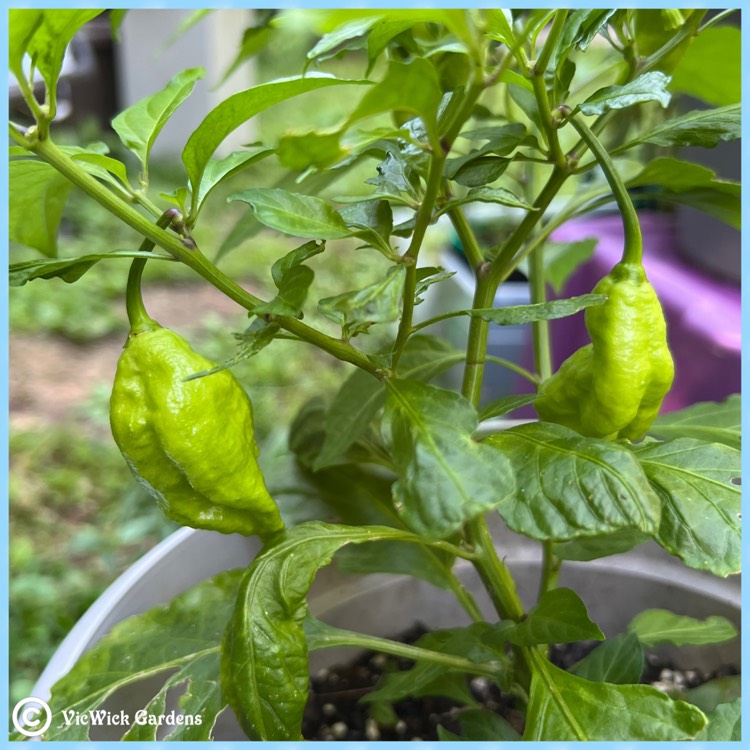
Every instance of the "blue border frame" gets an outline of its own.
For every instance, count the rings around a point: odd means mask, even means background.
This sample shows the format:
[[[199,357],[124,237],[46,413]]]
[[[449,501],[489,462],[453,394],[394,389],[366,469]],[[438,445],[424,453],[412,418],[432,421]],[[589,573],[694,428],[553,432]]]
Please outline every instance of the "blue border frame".
[[[256,3],[231,0],[204,3],[193,0],[150,2],[135,0],[129,3],[115,2],[106,5],[111,8],[251,8],[258,7],[303,8],[414,7],[497,7],[498,3],[482,1],[472,2],[447,2],[443,1],[402,3],[371,0],[356,2],[334,2],[330,0]],[[3,403],[2,424],[0,431],[1,472],[7,488],[9,471],[8,458],[8,364],[8,328],[2,331],[0,394]],[[78,7],[99,7],[98,3],[72,1],[66,2],[10,2],[3,0],[0,21],[0,59],[7,59],[7,9],[17,7],[63,8]],[[0,581],[0,597],[5,607],[5,622],[8,622],[9,562],[9,511],[7,490],[3,496],[3,513],[0,521],[1,539],[6,553],[3,557]],[[9,664],[8,641],[5,637],[0,646],[0,672],[6,677],[0,684],[0,713],[3,733],[10,722],[6,715],[9,689]],[[684,8],[726,8],[731,4],[707,0],[700,2],[670,2],[649,0],[624,3],[623,7],[661,8],[674,5]],[[750,76],[747,71],[750,54],[750,33],[742,36],[743,79],[742,84],[743,116],[743,138],[749,134],[745,103],[750,99]],[[4,149],[0,158],[0,168],[3,174],[4,209],[0,235],[3,257],[7,262],[8,250],[7,206],[7,154]],[[410,742],[367,743],[349,742],[340,743],[316,743],[316,747],[359,750],[376,745],[399,750],[415,746]],[[586,746],[601,748],[661,747],[663,743],[636,743],[592,742]],[[531,1],[502,3],[503,7],[518,8],[559,8],[562,3]],[[742,282],[743,330],[750,317],[746,268],[743,262]],[[8,275],[3,274],[1,283],[0,319],[8,321]],[[730,742],[708,743],[669,743],[670,748],[686,747],[735,748],[740,744]],[[56,742],[61,750],[96,746],[103,743]],[[574,743],[546,742],[531,744],[560,750],[574,747]],[[742,669],[744,676],[748,674],[750,659],[747,652],[747,639],[743,637]],[[218,750],[246,747],[247,743],[216,742],[210,745]],[[570,4],[578,9],[604,7],[607,3],[586,1]],[[742,148],[742,173],[750,174],[750,159],[746,148]],[[742,632],[747,631],[746,590],[743,586]],[[292,748],[302,743],[262,743],[269,748]],[[747,389],[749,374],[743,358],[742,379],[743,392]],[[747,259],[749,239],[742,233],[742,259]],[[747,690],[743,690],[743,714],[747,715],[750,698]],[[136,747],[167,746],[171,743],[137,742]],[[750,552],[747,545],[743,551],[743,567],[750,561]],[[467,747],[468,743],[440,743],[440,747]],[[743,224],[747,219],[748,202],[743,195]],[[179,747],[201,747],[205,743],[185,742]],[[2,102],[3,113],[7,120],[8,102],[6,95]],[[743,450],[743,471],[747,471],[747,451]],[[744,425],[747,415],[747,407],[743,404],[742,416]],[[472,743],[493,746],[501,743]]]

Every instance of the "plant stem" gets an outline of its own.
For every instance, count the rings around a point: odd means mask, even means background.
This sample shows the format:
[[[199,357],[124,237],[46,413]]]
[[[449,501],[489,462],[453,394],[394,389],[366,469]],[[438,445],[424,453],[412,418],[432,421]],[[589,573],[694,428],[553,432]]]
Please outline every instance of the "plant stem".
[[[155,329],[158,325],[148,314],[143,303],[141,285],[142,276],[147,260],[139,257],[132,262],[128,277],[126,291],[126,308],[132,336]],[[177,209],[169,209],[160,216],[155,224],[161,228],[166,228],[171,225],[176,216],[180,216]],[[139,252],[151,252],[154,247],[154,242],[146,237],[139,248]]]
[[[403,302],[402,313],[393,350],[392,371],[396,371],[401,355],[412,330],[417,277],[417,261],[419,253],[426,231],[431,219],[433,210],[442,181],[442,172],[446,157],[445,153],[432,153],[424,197],[417,213],[415,226],[411,241],[404,256],[406,271],[403,294]]]
[[[564,164],[565,158],[560,145],[557,130],[553,123],[550,108],[549,101],[543,76],[533,76],[531,80],[539,111],[541,118],[545,138],[549,147],[550,160],[554,163],[560,165]]]
[[[543,76],[546,70],[552,55],[556,47],[563,29],[569,10],[557,10],[554,18],[553,23],[542,50],[532,70],[534,76]]]
[[[635,71],[638,75],[644,73],[654,68],[667,56],[684,41],[690,36],[694,36],[698,33],[701,22],[708,11],[695,9],[676,34],[664,45],[649,56],[641,60],[638,64]]]
[[[463,529],[468,541],[477,551],[477,557],[473,563],[499,616],[518,622],[524,617],[524,610],[513,579],[505,563],[499,558],[483,516],[478,516],[467,522]],[[492,306],[499,282],[513,262],[513,258],[562,186],[569,173],[567,161],[565,165],[556,165],[534,205],[537,210],[527,214],[508,240],[504,243],[493,263],[482,263],[476,270],[477,280],[473,304],[474,310]],[[478,408],[480,400],[487,344],[488,322],[478,317],[471,317],[466,363],[461,393]],[[517,667],[519,682],[528,690],[531,681],[532,659],[528,649],[519,647],[514,649],[517,656]]]
[[[489,322],[477,316],[472,316],[470,321],[462,388],[462,394],[477,407],[480,401],[489,326]],[[472,305],[472,309],[485,309],[493,306],[496,287],[492,283],[489,273],[490,265],[484,262],[477,270],[475,291]]]
[[[16,141],[54,167],[78,187],[125,223],[185,264],[235,302],[251,312],[262,301],[241,287],[228,277],[201,253],[191,241],[182,239],[165,231],[118,197],[57,148],[50,139],[28,140],[11,128],[11,135]],[[381,379],[389,377],[390,373],[388,369],[374,363],[364,354],[347,343],[329,336],[308,326],[297,319],[284,316],[269,316],[284,329],[337,358],[355,365]]]
[[[556,127],[553,122],[545,80],[545,75],[547,67],[561,35],[569,10],[558,10],[555,15],[552,26],[541,52],[538,58],[529,71],[532,84],[543,126],[545,137],[549,145],[551,158],[554,163],[561,166],[565,166],[565,158],[560,145]]]
[[[432,144],[433,151],[431,157],[424,196],[417,214],[415,227],[410,244],[404,257],[408,262],[403,295],[403,308],[393,352],[392,370],[395,372],[403,350],[412,331],[413,315],[415,300],[418,255],[428,226],[431,220],[435,204],[443,182],[443,171],[446,160],[454,141],[464,124],[470,117],[477,100],[484,89],[484,83],[481,76],[481,68],[475,64],[472,73],[472,82],[467,90],[460,108],[442,138],[439,144]]]
[[[551,349],[549,327],[549,320],[536,320],[533,325],[533,335],[534,353],[537,371],[542,382],[552,375]],[[539,244],[531,256],[529,267],[530,273],[530,280],[531,300],[532,304],[542,304],[547,301],[545,275],[544,277],[544,244]]]
[[[482,251],[479,246],[475,236],[468,222],[462,209],[458,206],[448,210],[447,213],[459,238],[465,256],[470,266],[475,272],[484,259]]]
[[[533,331],[534,349],[536,368],[542,383],[552,375],[551,348],[549,330],[549,320],[539,320],[534,323]],[[544,271],[544,243],[538,245],[531,255],[530,270],[531,291],[532,303],[545,303],[547,298]],[[556,586],[557,578],[561,563],[553,554],[551,541],[542,542],[543,552],[542,572],[540,583],[539,596]]]
[[[553,554],[553,543],[549,540],[542,543],[543,558],[542,561],[542,569],[538,596],[540,597],[545,593],[556,588],[560,570],[563,562]]]
[[[490,277],[495,289],[502,279],[507,277],[509,269],[513,267],[515,254],[522,245],[535,225],[540,221],[546,209],[557,194],[569,173],[569,168],[556,165],[534,204],[535,211],[529,211],[513,233],[500,248],[493,262]]]
[[[609,154],[594,134],[582,120],[579,116],[572,116],[570,121],[597,160],[609,184],[616,201],[623,220],[624,244],[622,262],[641,265],[642,261],[642,236],[638,217],[631,198],[623,181]]]
[[[524,618],[524,610],[517,592],[515,583],[506,565],[498,556],[484,518],[480,516],[468,522],[467,527],[470,537],[478,552],[474,565],[483,581],[494,606],[501,618],[508,619],[518,622]]]
[[[451,590],[458,602],[464,609],[474,622],[483,622],[485,619],[474,598],[455,574],[451,571],[448,576],[448,582]]]
[[[485,362],[497,364],[511,370],[536,386],[538,385],[539,379],[535,374],[530,372],[524,368],[506,359],[491,355],[485,355]]]
[[[34,95],[32,86],[24,75],[18,75],[16,79],[24,99],[34,119],[39,123],[47,118],[47,113],[43,111],[39,103]]]
[[[328,626],[323,633],[315,633],[312,637],[312,650],[346,646],[354,647],[376,651],[407,659],[423,661],[439,665],[471,674],[483,675],[496,680],[503,671],[500,666],[494,667],[490,665],[471,661],[458,656],[446,654],[417,646],[402,643],[385,638],[369,635]]]
[[[737,8],[731,8],[721,12],[714,16],[710,19],[698,29],[698,33],[701,33],[712,26],[718,24],[726,18],[739,11]]]

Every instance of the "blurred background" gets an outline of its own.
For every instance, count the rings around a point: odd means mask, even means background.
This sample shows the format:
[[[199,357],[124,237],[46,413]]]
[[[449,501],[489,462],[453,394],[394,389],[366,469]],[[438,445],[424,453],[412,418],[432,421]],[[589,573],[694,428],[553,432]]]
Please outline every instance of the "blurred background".
[[[135,484],[108,431],[108,399],[115,368],[128,329],[123,300],[127,265],[99,263],[73,286],[56,279],[10,289],[10,601],[11,705],[26,695],[61,639],[102,590],[136,559],[176,528]],[[205,113],[231,93],[269,79],[301,73],[315,37],[303,19],[285,21],[284,43],[263,46],[268,11],[226,10],[202,16],[191,11],[148,10],[128,12],[114,42],[106,12],[87,25],[74,41],[63,71],[61,120],[56,129],[58,143],[84,144],[102,140],[116,157],[134,166],[109,126],[115,113],[163,87],[175,72],[202,64],[208,73],[156,141],[150,183],[168,193],[185,180],[178,154]],[[646,252],[647,271],[665,303],[679,374],[667,408],[676,409],[698,401],[719,400],[740,389],[740,232],[694,211],[658,212],[644,199],[642,216],[652,241]],[[238,364],[234,372],[253,394],[258,437],[271,441],[305,401],[315,394],[333,394],[349,369],[311,348],[279,340],[258,356]],[[236,354],[235,336],[249,325],[245,312],[185,269],[155,262],[146,269],[145,302],[154,319],[188,337],[198,351],[220,362]],[[299,243],[265,231],[244,240],[232,231],[246,207],[226,203],[225,196],[245,186],[272,186],[283,173],[268,159],[238,175],[208,201],[195,234],[200,248],[247,288],[263,298],[271,296],[270,264]],[[338,121],[342,103],[335,89],[276,105],[233,134],[226,151],[257,141],[274,143],[280,131],[331,126]],[[137,249],[140,239],[86,196],[72,192],[61,231],[59,255],[72,256],[100,249]],[[609,270],[621,248],[619,217],[604,213],[561,228],[554,238],[561,243],[596,238],[596,250],[558,292],[562,296],[587,292]],[[472,280],[450,227],[440,224],[428,234],[423,265],[439,264],[457,273],[449,282],[434,286],[420,316],[471,306]],[[336,242],[335,249],[315,258],[315,294],[321,297],[364,286],[383,274],[387,262],[374,252],[357,250],[355,243]],[[530,337],[526,327],[492,329],[489,353],[532,367]],[[739,179],[739,142],[688,155],[731,179]],[[554,324],[556,366],[586,339],[581,315]],[[528,389],[528,385],[503,368],[489,368],[484,400]],[[371,162],[342,174],[326,194],[357,193],[375,165]],[[530,298],[525,278],[519,273],[501,289],[497,304],[524,304]],[[364,76],[367,61],[356,54],[326,62],[325,70],[344,76]],[[497,208],[469,216],[476,229],[491,241],[498,219]],[[459,317],[435,332],[461,343],[464,321]],[[11,118],[23,122],[24,115],[10,81]],[[29,248],[11,247],[13,261],[39,257]],[[387,333],[372,334],[374,347]],[[684,100],[683,110],[700,105]],[[248,54],[237,62],[238,49]]]

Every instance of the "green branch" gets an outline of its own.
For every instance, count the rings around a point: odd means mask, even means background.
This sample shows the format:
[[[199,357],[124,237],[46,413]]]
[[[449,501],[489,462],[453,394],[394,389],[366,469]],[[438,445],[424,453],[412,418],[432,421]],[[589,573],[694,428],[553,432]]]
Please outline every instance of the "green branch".
[[[376,651],[407,659],[426,662],[467,673],[486,676],[492,679],[497,679],[502,673],[503,669],[499,664],[495,666],[485,663],[477,663],[461,657],[434,651],[417,646],[402,643],[385,638],[364,634],[357,632],[326,626],[323,632],[314,632],[311,639],[313,650],[346,646]]]
[[[158,326],[148,314],[143,303],[141,284],[143,271],[147,261],[141,257],[132,262],[128,277],[126,291],[126,309],[132,335],[152,330]],[[170,226],[175,218],[179,217],[178,209],[169,209],[162,214],[156,223],[158,227],[165,229]],[[151,252],[154,248],[154,242],[146,237],[139,248],[139,252]]]
[[[393,358],[392,369],[396,370],[401,354],[411,333],[413,320],[417,279],[417,260],[425,234],[431,220],[434,207],[442,181],[442,172],[446,157],[444,153],[437,154],[433,153],[431,158],[426,187],[423,199],[417,214],[415,226],[409,246],[403,257],[406,267],[406,273],[404,285],[402,313],[393,350]]]
[[[642,235],[636,210],[624,182],[608,152],[579,116],[572,116],[569,121],[577,131],[599,164],[609,184],[618,206],[623,220],[624,239],[623,262],[637,264],[642,263]]]
[[[496,288],[500,281],[507,276],[508,269],[513,267],[515,254],[525,242],[534,226],[540,221],[549,205],[559,191],[569,174],[569,167],[565,168],[557,165],[553,170],[545,185],[534,203],[535,210],[528,212],[511,236],[501,245],[497,254],[492,263],[491,278]]]
[[[551,28],[541,52],[534,65],[532,72],[534,76],[543,76],[547,68],[552,55],[556,48],[564,27],[569,10],[557,10]]]
[[[221,271],[199,251],[192,241],[183,239],[162,229],[114,194],[64,153],[49,139],[36,139],[32,131],[29,139],[11,129],[11,134],[16,141],[48,163],[86,193],[126,224],[185,264],[235,302],[251,312],[263,301],[245,290]],[[350,363],[382,379],[391,375],[387,369],[374,363],[364,354],[347,343],[329,336],[308,326],[297,319],[283,316],[272,316],[273,320],[286,330],[337,358]]]

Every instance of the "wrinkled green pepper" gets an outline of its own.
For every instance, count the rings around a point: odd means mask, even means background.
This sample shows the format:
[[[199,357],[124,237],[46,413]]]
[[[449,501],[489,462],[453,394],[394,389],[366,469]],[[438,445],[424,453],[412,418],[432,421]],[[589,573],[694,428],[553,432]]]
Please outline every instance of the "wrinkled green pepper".
[[[534,404],[536,411],[543,420],[562,424],[583,435],[611,440],[619,438],[637,440],[643,437],[658,413],[662,402],[673,382],[674,366],[667,342],[665,320],[659,300],[640,264],[621,262],[595,286],[593,293],[607,295],[608,299],[603,304],[587,308],[584,319],[592,342],[578,350],[563,363],[557,372],[542,384]]]
[[[256,534],[264,538],[282,529],[284,525],[276,505],[267,489],[257,459],[259,452],[254,439],[252,404],[244,389],[227,368],[194,379],[189,377],[216,368],[215,363],[195,352],[184,338],[160,325],[148,316],[142,302],[140,286],[144,260],[138,259],[132,265],[128,282],[127,307],[131,330],[118,364],[110,401],[110,424],[115,441],[137,480],[155,498],[166,515],[180,524],[227,533]]]

